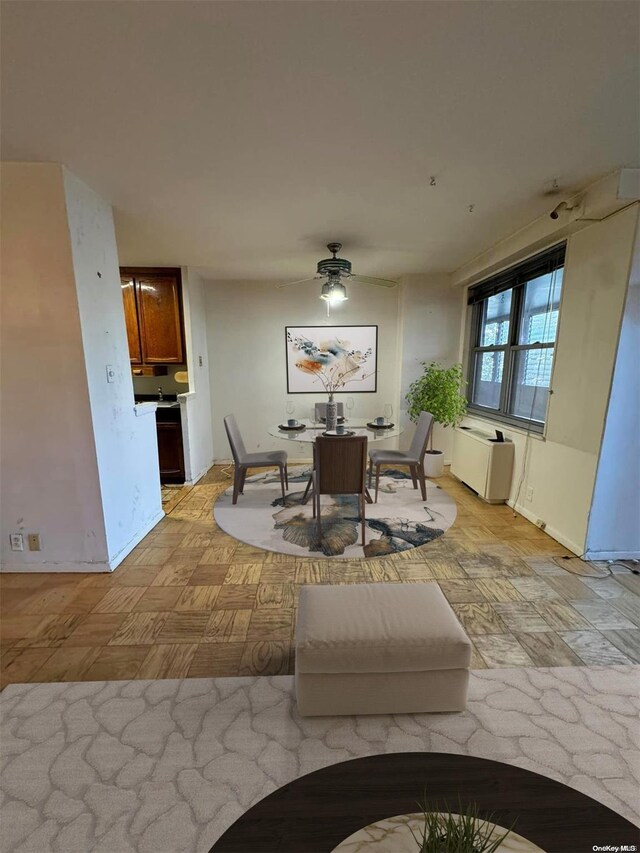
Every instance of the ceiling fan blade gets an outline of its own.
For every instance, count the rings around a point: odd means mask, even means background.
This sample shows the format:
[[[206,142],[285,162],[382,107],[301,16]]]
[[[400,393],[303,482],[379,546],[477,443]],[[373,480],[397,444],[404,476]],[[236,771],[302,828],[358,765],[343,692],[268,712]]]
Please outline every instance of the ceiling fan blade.
[[[385,287],[395,287],[398,282],[391,280],[354,274],[350,278],[357,282]]]
[[[300,280],[279,284],[277,286],[278,289],[280,289],[294,285],[310,282],[319,279],[319,276],[312,276],[314,277],[307,278]]]

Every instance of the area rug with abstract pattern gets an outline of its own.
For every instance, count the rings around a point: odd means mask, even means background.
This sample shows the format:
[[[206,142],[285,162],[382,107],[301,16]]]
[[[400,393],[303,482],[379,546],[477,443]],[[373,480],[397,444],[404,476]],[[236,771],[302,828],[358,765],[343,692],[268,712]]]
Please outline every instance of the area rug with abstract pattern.
[[[361,543],[360,515],[357,496],[321,496],[322,537],[318,536],[311,500],[303,504],[304,493],[310,474],[310,466],[297,466],[289,471],[289,490],[283,503],[278,472],[271,471],[247,477],[244,490],[236,505],[232,505],[232,487],[217,499],[214,510],[216,522],[228,534],[241,541],[267,550],[301,557],[354,559],[363,558],[378,558],[425,545],[442,535],[454,522],[456,515],[456,502],[435,482],[427,480],[427,500],[423,501],[419,490],[414,489],[410,475],[403,470],[387,469],[381,477],[377,503],[365,504],[365,547]]]
[[[272,792],[315,770],[364,756],[409,752],[444,753],[488,759],[533,771],[579,790],[634,822],[638,822],[640,707],[638,666],[577,667],[471,670],[467,709],[461,713],[378,715],[351,717],[300,717],[296,708],[293,676],[111,681],[8,685],[0,696],[1,737],[0,820],[4,853],[205,853],[243,813]],[[611,849],[626,842],[613,837]],[[500,798],[500,782],[493,785]],[[255,846],[245,853],[261,853]]]

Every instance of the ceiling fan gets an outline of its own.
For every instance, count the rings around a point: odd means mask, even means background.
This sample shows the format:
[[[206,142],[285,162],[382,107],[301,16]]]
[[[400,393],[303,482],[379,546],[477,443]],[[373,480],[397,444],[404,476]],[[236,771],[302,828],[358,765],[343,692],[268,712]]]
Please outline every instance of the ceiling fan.
[[[396,287],[397,281],[380,278],[359,275],[352,272],[352,265],[350,261],[344,258],[338,258],[337,255],[342,248],[342,244],[338,242],[331,242],[326,245],[333,257],[318,261],[316,274],[312,277],[279,285],[280,288],[301,284],[315,280],[324,279],[321,291],[320,298],[326,301],[328,305],[335,305],[348,299],[345,282],[349,280],[377,286],[388,287]]]

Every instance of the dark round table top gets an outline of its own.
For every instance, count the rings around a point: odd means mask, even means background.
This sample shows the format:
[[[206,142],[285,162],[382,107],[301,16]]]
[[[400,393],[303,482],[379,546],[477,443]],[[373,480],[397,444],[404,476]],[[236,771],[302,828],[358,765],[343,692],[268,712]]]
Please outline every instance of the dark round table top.
[[[239,818],[212,847],[211,853],[327,853],[357,830],[384,818],[418,811],[425,792],[430,809],[460,811],[470,804],[477,805],[480,816],[507,827],[515,823],[514,831],[551,853],[590,853],[598,847],[609,845],[630,851],[640,849],[640,829],[606,806],[568,786],[536,773],[505,763],[462,755],[429,752],[425,753],[394,753],[370,756],[335,764],[298,778],[264,798]]]

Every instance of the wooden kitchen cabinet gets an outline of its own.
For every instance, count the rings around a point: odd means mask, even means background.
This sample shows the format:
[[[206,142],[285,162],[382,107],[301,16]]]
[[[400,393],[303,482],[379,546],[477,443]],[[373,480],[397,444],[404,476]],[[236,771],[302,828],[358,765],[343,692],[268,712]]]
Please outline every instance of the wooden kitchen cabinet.
[[[135,284],[135,279],[131,276],[127,276],[121,275],[121,284],[128,344],[130,356],[130,361],[132,365],[138,365],[142,364],[142,354],[136,297]]]
[[[185,363],[180,269],[121,268],[121,282],[131,365],[160,365]]]
[[[156,418],[160,476],[161,483],[183,483],[185,479],[185,473],[182,428],[180,407],[166,409],[158,408],[156,412]]]

